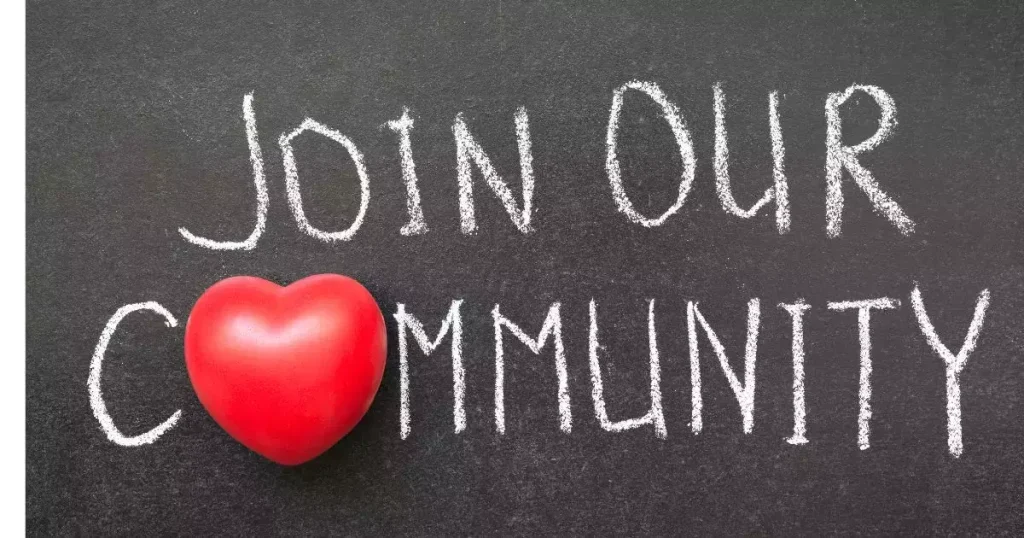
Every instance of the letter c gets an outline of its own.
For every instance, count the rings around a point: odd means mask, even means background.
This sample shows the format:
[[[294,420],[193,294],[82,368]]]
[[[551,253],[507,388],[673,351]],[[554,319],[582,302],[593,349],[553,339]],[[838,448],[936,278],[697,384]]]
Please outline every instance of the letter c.
[[[132,437],[125,436],[118,430],[108,412],[100,388],[102,362],[109,343],[120,322],[129,314],[142,310],[149,310],[164,316],[167,327],[177,327],[177,321],[172,314],[157,302],[149,302],[130,304],[120,307],[109,320],[102,332],[91,360],[88,384],[91,408],[108,439],[116,444],[123,446],[140,446],[154,442],[176,424],[182,412],[178,410],[158,426],[142,434]]]

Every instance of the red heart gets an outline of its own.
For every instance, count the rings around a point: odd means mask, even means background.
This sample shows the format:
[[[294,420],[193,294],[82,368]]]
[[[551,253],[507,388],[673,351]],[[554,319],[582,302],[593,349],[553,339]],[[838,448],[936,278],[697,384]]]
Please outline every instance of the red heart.
[[[222,280],[206,290],[193,307],[185,330],[185,357],[188,373],[199,399],[215,421],[239,442],[267,458],[283,465],[297,465],[319,456],[349,432],[366,413],[381,382],[386,358],[386,334],[383,316],[371,294],[354,279],[338,275],[325,274],[308,277],[285,287],[256,277],[242,276]]]

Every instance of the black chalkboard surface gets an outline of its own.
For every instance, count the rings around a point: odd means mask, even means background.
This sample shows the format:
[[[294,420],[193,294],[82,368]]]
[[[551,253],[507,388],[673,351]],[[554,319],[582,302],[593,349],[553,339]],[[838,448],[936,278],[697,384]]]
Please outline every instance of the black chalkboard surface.
[[[1019,2],[375,2],[332,3],[30,2],[27,23],[27,522],[30,535],[167,534],[309,535],[586,534],[1018,534],[1024,530],[1024,186],[1024,10]],[[286,284],[315,273],[346,273],[370,289],[387,319],[389,347],[384,381],[371,410],[355,430],[322,456],[297,468],[275,465],[233,441],[204,411],[190,385],[182,353],[185,321],[202,290],[231,275],[254,275]],[[533,339],[556,302],[565,363],[558,362],[552,335],[536,355],[504,325],[502,425],[496,417],[495,310]],[[431,341],[458,300],[464,388],[453,382],[452,328],[428,356],[397,312],[416,317]],[[110,337],[98,379],[89,377],[103,329],[119,308],[155,301],[179,322],[171,328],[153,311],[128,314]],[[293,193],[281,139],[308,118],[325,128],[291,138]],[[172,427],[130,447],[122,441],[145,434],[181,411]],[[406,331],[408,382],[403,395],[398,341]],[[260,203],[252,152],[258,152],[267,195]],[[339,136],[357,149],[367,183],[361,192],[359,170]],[[294,217],[294,194],[300,194],[305,227]],[[532,207],[525,209],[524,179],[533,181]],[[771,197],[749,218],[739,217],[765,194]],[[795,319],[802,323],[802,347],[794,344]],[[779,213],[782,179],[789,218]]]

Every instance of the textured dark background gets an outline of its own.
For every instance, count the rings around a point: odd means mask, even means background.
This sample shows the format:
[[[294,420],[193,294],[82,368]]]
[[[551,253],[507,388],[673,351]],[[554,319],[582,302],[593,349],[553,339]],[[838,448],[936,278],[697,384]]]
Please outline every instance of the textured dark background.
[[[472,2],[443,4],[375,2],[251,6],[247,3],[50,1],[28,4],[27,515],[30,534],[273,534],[696,533],[983,533],[1024,530],[1024,365],[1021,352],[1024,267],[1020,149],[1024,140],[1024,16],[1019,3],[775,3]],[[229,275],[252,274],[286,283],[318,271],[346,273],[364,282],[380,301],[393,340],[395,303],[404,302],[434,331],[452,298],[465,298],[468,431],[456,436],[451,427],[451,372],[447,344],[432,358],[412,353],[412,436],[399,440],[397,356],[393,345],[382,390],[364,422],[326,455],[300,468],[278,468],[233,442],[205,413],[190,388],[181,353],[184,321],[202,289]],[[632,78],[655,81],[682,109],[696,142],[698,176],[684,210],[654,230],[631,224],[614,208],[604,168],[604,139],[613,88]],[[353,241],[327,246],[299,232],[287,209],[277,137],[308,115],[349,135],[365,154],[373,192],[365,224]],[[827,240],[824,230],[825,98],[853,83],[880,85],[896,99],[898,133],[863,160],[918,224],[918,233],[902,238],[848,181],[844,237]],[[535,234],[522,236],[477,178],[477,236],[459,233],[452,119],[460,110],[516,192],[518,168],[512,117],[519,104],[529,108],[536,171]],[[705,342],[705,432],[691,435],[684,301],[697,299],[740,368],[746,300],[763,298],[755,430],[745,437],[734,398]],[[724,214],[714,194],[712,85],[718,80],[727,92],[733,180],[743,206],[765,189],[770,177],[766,94],[779,90],[793,215],[792,233],[780,237],[768,210],[748,222]],[[621,141],[626,184],[640,210],[657,215],[672,202],[681,164],[669,131],[652,102],[632,94],[626,102]],[[574,419],[572,435],[558,431],[552,353],[536,357],[519,344],[508,344],[507,434],[493,432],[493,304],[533,333],[554,300],[562,300]],[[587,301],[598,300],[610,412],[618,420],[647,410],[646,298],[656,298],[669,438],[657,440],[650,428],[607,434],[594,420],[586,358]],[[963,375],[965,455],[956,461],[946,449],[944,368],[916,327],[907,297],[917,280],[944,340],[958,348],[980,289],[991,288],[992,304],[980,342]],[[126,449],[108,442],[90,412],[86,384],[90,357],[104,323],[120,305],[158,300],[183,322],[172,331],[147,314],[128,317],[109,350],[103,381],[110,412],[123,432],[137,435],[181,408],[181,423],[153,445]],[[322,229],[347,227],[358,205],[354,168],[339,147],[313,135],[296,143],[308,215]],[[215,252],[185,243],[177,227],[214,239],[241,240],[252,228],[254,200],[241,114],[242,96],[253,90],[271,197],[268,228],[254,252]],[[856,314],[827,312],[827,300],[901,298],[903,309],[874,316],[874,413],[871,450],[856,447],[858,364]],[[808,446],[787,445],[792,423],[789,317],[774,305],[801,297],[814,305],[807,318]],[[413,141],[429,234],[406,238],[397,233],[406,220],[396,135],[379,127],[405,107],[417,118]],[[878,108],[862,94],[842,109],[851,144],[875,131]]]

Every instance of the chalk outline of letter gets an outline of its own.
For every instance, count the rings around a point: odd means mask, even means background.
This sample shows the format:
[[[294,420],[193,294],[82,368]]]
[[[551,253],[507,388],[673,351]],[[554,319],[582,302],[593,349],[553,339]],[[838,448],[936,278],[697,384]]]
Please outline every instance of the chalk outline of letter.
[[[870,313],[872,309],[885,310],[900,308],[900,300],[888,298],[879,298],[871,300],[828,302],[828,309],[836,311],[858,309],[858,318],[860,357],[859,405],[858,422],[858,445],[861,451],[870,448],[870,420],[872,416],[871,401],[872,391],[870,379],[873,368],[870,355],[871,346],[870,331]]]
[[[491,190],[496,194],[516,227],[525,234],[535,231],[531,223],[533,208],[532,202],[535,183],[532,160],[532,148],[530,136],[527,109],[521,105],[517,110],[514,118],[520,162],[523,197],[523,206],[520,210],[510,189],[494,168],[488,156],[470,131],[461,112],[456,115],[452,129],[456,144],[461,230],[463,234],[471,235],[476,233],[477,227],[473,197],[472,167],[474,163],[482,174]]]
[[[306,118],[299,127],[288,133],[282,133],[279,140],[286,177],[286,187],[290,209],[300,229],[307,234],[325,242],[348,241],[353,237],[362,224],[368,207],[370,196],[369,178],[363,160],[362,154],[351,140],[340,132],[330,128],[310,118]],[[339,143],[346,149],[356,168],[360,183],[360,206],[356,217],[347,229],[335,232],[327,232],[316,228],[308,222],[304,212],[292,140],[307,130],[315,132]]]
[[[408,343],[406,328],[410,330],[424,355],[428,356],[436,350],[450,330],[452,335],[453,400],[453,421],[456,435],[466,429],[465,392],[465,373],[462,356],[462,325],[461,310],[462,300],[453,300],[436,338],[431,343],[422,323],[412,315],[406,312],[405,304],[399,302],[394,317],[397,323],[400,363],[400,435],[403,440],[407,438],[411,430],[410,419],[408,356]]]
[[[713,329],[698,309],[696,302],[687,301],[687,323],[690,347],[689,351],[692,393],[691,398],[691,431],[697,435],[702,429],[702,393],[698,341],[695,319],[702,326],[717,356],[719,363],[738,402],[742,417],[743,434],[751,433],[754,422],[756,379],[756,361],[760,315],[760,304],[758,298],[752,298],[748,303],[747,328],[747,338],[745,347],[744,374],[744,383],[740,383],[737,375],[729,364],[724,348]]]
[[[914,232],[915,224],[895,201],[882,191],[872,173],[860,164],[857,156],[878,146],[894,132],[896,124],[896,108],[893,98],[879,86],[853,84],[843,92],[830,93],[826,102],[827,136],[826,172],[827,182],[826,213],[827,220],[826,229],[828,237],[838,237],[841,233],[843,204],[842,173],[845,168],[871,202],[875,212],[883,216],[896,226],[902,235],[909,235]],[[842,123],[838,108],[857,91],[862,91],[870,95],[880,107],[882,115],[879,121],[879,128],[872,136],[855,146],[850,147],[842,145]]]
[[[682,207],[691,188],[695,175],[696,161],[691,138],[679,109],[667,97],[655,83],[633,80],[622,85],[614,90],[606,138],[606,170],[617,209],[627,216],[628,220],[646,227],[658,227]],[[625,91],[630,89],[641,91],[653,100],[662,108],[663,114],[671,129],[680,151],[683,167],[677,199],[661,216],[651,219],[644,217],[632,205],[622,183],[621,170],[617,155],[617,132]]]
[[[959,458],[963,453],[960,377],[967,360],[976,347],[990,300],[989,290],[985,289],[979,294],[972,319],[962,347],[955,356],[942,342],[929,318],[917,284],[916,283],[911,295],[913,309],[919,326],[933,350],[943,359],[946,369],[948,449],[954,457]]]
[[[657,437],[663,439],[667,437],[667,432],[662,404],[662,396],[660,384],[660,363],[655,326],[654,307],[654,299],[649,299],[648,320],[648,327],[651,386],[650,387],[651,409],[641,417],[614,422],[609,419],[606,407],[601,369],[598,357],[599,344],[596,316],[596,302],[592,299],[589,306],[590,320],[589,343],[589,361],[592,385],[592,397],[596,416],[602,428],[607,431],[624,431],[651,424]]]
[[[256,191],[257,204],[256,213],[256,223],[253,230],[247,239],[241,242],[221,241],[212,240],[194,235],[184,227],[179,227],[178,231],[186,241],[197,245],[216,250],[253,250],[265,229],[269,202],[269,196],[266,182],[261,148],[258,139],[257,126],[253,106],[253,92],[244,95],[243,102],[243,117],[245,122],[247,143],[250,151],[250,158]]]
[[[778,307],[787,311],[791,315],[792,331],[793,384],[793,392],[794,424],[793,435],[787,439],[788,444],[799,445],[806,444],[810,441],[806,438],[806,415],[804,361],[805,355],[804,345],[803,320],[805,312],[812,307],[800,297],[794,304],[779,303]]]
[[[383,125],[399,135],[400,152],[402,173],[407,193],[407,210],[410,221],[400,229],[400,234],[406,236],[419,235],[427,232],[428,228],[425,221],[421,205],[418,183],[412,151],[411,138],[411,132],[414,126],[414,119],[409,116],[409,107],[403,107],[403,113],[399,119],[389,121]]]
[[[765,205],[774,199],[776,203],[776,224],[780,235],[788,232],[790,224],[788,186],[784,166],[785,153],[778,110],[778,92],[774,91],[769,94],[769,117],[773,162],[773,186],[768,188],[762,197],[747,210],[740,208],[733,195],[730,182],[728,161],[729,157],[728,138],[725,120],[725,96],[720,83],[715,83],[714,89],[715,131],[715,154],[714,165],[716,176],[716,190],[721,204],[726,211],[741,218],[747,219],[752,217]]]
[[[177,321],[173,315],[161,305],[154,301],[130,304],[120,307],[108,321],[101,334],[90,363],[90,371],[87,382],[91,407],[94,415],[109,440],[120,446],[135,447],[153,443],[177,423],[181,415],[181,410],[177,410],[161,424],[142,434],[130,437],[126,436],[119,431],[108,411],[101,392],[101,383],[102,363],[109,343],[120,323],[126,316],[136,311],[147,310],[158,313],[165,318],[165,325],[170,328],[177,327]]]
[[[570,433],[572,424],[570,395],[568,387],[568,376],[562,331],[559,301],[550,306],[537,339],[532,339],[517,325],[500,313],[500,305],[496,304],[492,312],[495,337],[495,421],[496,429],[499,434],[505,434],[504,391],[504,360],[503,327],[507,328],[517,339],[528,347],[535,355],[539,355],[550,337],[554,337],[556,371],[558,380],[559,421],[561,432]]]

